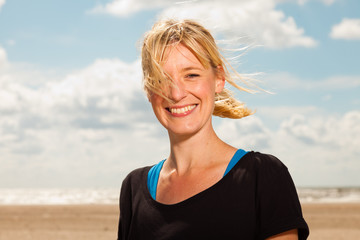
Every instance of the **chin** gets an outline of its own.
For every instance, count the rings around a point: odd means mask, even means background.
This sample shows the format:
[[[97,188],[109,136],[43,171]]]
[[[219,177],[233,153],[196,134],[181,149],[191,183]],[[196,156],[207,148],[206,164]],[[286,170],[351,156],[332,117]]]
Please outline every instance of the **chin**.
[[[188,129],[168,129],[169,134],[175,136],[190,136],[195,134],[199,131],[198,130]]]
[[[201,126],[191,125],[193,126],[182,126],[176,125],[178,126],[171,127],[167,127],[167,129],[169,133],[169,135],[174,136],[184,137],[187,136],[189,137],[194,135],[198,133],[202,128]]]

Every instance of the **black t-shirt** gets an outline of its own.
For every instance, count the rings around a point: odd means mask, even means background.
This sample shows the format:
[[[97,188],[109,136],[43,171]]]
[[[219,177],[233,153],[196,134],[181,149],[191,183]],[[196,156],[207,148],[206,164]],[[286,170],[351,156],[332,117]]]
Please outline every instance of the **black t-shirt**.
[[[279,160],[273,156],[254,152],[249,152],[219,181],[209,188],[177,204],[168,205],[159,203],[152,198],[147,187],[147,174],[151,167],[140,168],[130,173],[123,182],[120,197],[120,216],[118,234],[118,239],[126,240],[131,239],[162,240],[221,239],[252,240],[263,239],[295,228],[299,229],[299,240],[306,239],[309,233],[309,229],[303,217],[296,190],[290,175],[285,165]]]

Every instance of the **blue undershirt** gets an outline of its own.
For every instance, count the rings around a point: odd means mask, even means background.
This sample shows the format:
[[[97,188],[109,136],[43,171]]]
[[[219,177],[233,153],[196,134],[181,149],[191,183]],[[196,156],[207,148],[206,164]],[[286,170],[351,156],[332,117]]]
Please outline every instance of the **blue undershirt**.
[[[149,170],[147,180],[147,185],[150,193],[153,199],[156,200],[156,194],[159,176],[163,165],[165,161],[164,159],[157,164],[155,165]],[[236,163],[248,152],[241,149],[238,149],[230,161],[227,167],[223,176],[225,176],[236,164]]]

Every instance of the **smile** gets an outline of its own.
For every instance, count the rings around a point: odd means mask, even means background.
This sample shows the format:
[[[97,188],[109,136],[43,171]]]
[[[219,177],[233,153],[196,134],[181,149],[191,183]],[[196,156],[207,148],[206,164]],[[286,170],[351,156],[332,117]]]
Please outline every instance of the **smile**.
[[[193,105],[191,105],[183,107],[172,107],[166,108],[171,114],[178,115],[185,115],[191,112],[197,105],[195,104]]]

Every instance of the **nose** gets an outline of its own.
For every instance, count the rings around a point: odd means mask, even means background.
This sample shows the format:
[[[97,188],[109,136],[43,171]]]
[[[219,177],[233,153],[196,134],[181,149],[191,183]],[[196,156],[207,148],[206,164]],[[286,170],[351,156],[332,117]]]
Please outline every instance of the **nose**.
[[[174,81],[172,85],[169,88],[169,95],[168,97],[172,100],[176,102],[180,101],[182,99],[186,96],[186,90],[184,85],[185,84],[180,81]]]

